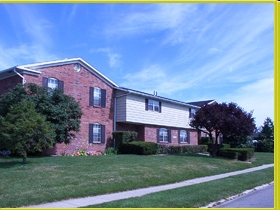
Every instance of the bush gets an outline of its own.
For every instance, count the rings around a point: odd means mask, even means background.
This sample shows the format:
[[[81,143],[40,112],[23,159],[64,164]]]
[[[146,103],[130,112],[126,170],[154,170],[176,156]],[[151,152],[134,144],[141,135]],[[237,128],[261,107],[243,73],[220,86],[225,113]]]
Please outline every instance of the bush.
[[[256,145],[256,151],[259,152],[272,152],[273,154],[274,150],[274,141],[272,140],[262,140],[261,142],[261,140],[257,142]]]
[[[121,145],[118,152],[122,154],[132,154],[145,155],[149,155],[156,154],[157,153],[158,145],[158,144],[152,142],[134,141],[132,142],[126,143]]]
[[[115,138],[116,147],[117,151],[122,145],[123,144],[128,143],[136,140],[136,138],[138,134],[137,132],[131,131],[117,131],[112,133],[114,140]]]
[[[205,145],[209,144],[210,142],[210,138],[208,137],[201,137],[200,140],[200,144]]]
[[[217,144],[217,156],[221,155],[219,154],[221,149],[224,148],[230,148],[230,144]],[[208,151],[211,155],[212,154],[213,146],[213,144],[208,144],[208,146],[207,153]]]
[[[227,158],[229,157],[225,156],[224,155],[228,155],[229,154],[227,152],[230,152],[236,152],[238,155],[238,160],[242,161],[246,161],[252,158],[254,153],[254,148],[223,148],[225,149],[220,149],[219,155],[223,157],[227,157]],[[225,154],[225,150],[226,151],[227,154]]]
[[[222,158],[223,157],[231,159],[238,159],[238,152],[234,151],[230,151],[225,149],[221,149],[219,152],[219,154]]]
[[[110,147],[106,149],[105,148],[104,154],[107,155],[112,155],[117,154],[117,152],[114,148]]]
[[[203,153],[207,152],[207,145],[193,145],[177,146],[173,146],[159,145],[158,149],[157,154],[176,154],[193,153]]]

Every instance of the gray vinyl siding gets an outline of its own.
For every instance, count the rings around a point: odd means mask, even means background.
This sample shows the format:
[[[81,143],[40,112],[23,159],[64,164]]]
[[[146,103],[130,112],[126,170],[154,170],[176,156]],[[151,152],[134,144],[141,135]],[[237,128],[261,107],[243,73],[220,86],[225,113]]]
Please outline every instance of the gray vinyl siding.
[[[120,97],[116,99],[116,121],[119,122],[125,122],[126,120],[126,97],[124,96],[122,97]]]
[[[117,122],[127,122],[145,124],[155,125],[168,126],[186,128],[190,128],[189,123],[189,107],[168,102],[162,101],[161,104],[161,113],[153,111],[145,111],[145,97],[132,94],[128,95],[117,99]]]

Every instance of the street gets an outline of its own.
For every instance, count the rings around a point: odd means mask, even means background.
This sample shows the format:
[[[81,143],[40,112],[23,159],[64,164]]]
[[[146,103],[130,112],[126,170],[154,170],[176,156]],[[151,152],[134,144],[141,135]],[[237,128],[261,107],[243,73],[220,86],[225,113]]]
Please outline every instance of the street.
[[[249,193],[238,198],[231,200],[220,205],[213,207],[216,208],[273,208],[274,206],[274,184],[270,184],[272,185],[267,186],[262,189],[256,190]]]

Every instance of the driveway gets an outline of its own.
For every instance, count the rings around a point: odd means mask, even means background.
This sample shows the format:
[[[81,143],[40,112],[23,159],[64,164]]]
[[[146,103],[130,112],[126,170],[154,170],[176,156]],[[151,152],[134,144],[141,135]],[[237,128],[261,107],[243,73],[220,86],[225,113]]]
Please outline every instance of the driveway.
[[[274,184],[272,184],[260,189],[256,190],[237,198],[214,207],[215,208],[274,208]]]

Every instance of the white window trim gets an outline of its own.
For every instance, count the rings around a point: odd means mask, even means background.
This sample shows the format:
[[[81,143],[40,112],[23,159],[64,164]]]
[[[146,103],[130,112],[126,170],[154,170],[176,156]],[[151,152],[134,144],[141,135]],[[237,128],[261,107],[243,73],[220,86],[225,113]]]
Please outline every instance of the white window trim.
[[[94,123],[93,126],[93,131],[92,129],[93,135],[93,143],[101,143],[101,125],[98,123]],[[97,136],[97,141],[96,138],[96,134]]]

